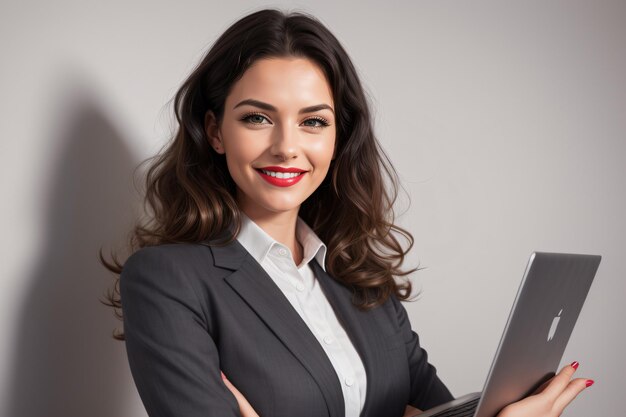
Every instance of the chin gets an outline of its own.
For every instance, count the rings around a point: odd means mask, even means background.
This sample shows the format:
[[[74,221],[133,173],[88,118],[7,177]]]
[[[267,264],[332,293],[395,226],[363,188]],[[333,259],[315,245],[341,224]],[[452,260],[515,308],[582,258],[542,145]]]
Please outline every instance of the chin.
[[[298,210],[302,203],[303,202],[291,202],[282,204],[278,204],[275,200],[268,204],[264,205],[264,207],[267,211],[276,212],[274,213],[285,212],[294,210]]]

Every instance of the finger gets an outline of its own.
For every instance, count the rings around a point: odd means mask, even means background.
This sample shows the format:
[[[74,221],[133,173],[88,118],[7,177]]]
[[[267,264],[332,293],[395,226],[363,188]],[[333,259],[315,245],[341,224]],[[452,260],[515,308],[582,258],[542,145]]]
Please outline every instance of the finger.
[[[547,385],[543,391],[543,394],[555,399],[563,392],[570,382],[571,379],[575,372],[579,362],[572,362],[574,363],[565,366],[554,376],[551,382]]]
[[[240,392],[227,378],[222,371],[222,378],[224,383],[235,396],[240,405],[242,400],[245,401],[245,398]]]
[[[233,393],[237,397],[241,396],[241,394],[238,390],[227,378],[223,378],[223,381],[224,383]]]
[[[584,390],[593,383],[593,381],[585,378],[577,378],[572,380],[555,401],[554,406],[558,411],[560,415],[567,406]]]
[[[241,413],[243,417],[259,417],[258,415],[251,405],[247,400],[243,394],[230,382],[222,372],[222,377],[224,383],[234,395],[238,403]]]
[[[423,412],[423,411],[414,407],[410,405],[407,405],[405,408],[405,413],[404,411],[403,417],[414,417]]]

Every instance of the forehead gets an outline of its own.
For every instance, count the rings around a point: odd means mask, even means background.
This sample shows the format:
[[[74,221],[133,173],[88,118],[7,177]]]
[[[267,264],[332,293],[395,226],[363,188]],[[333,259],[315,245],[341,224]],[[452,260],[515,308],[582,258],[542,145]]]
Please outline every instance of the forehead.
[[[239,80],[233,86],[227,100],[230,108],[241,100],[251,98],[270,103],[279,108],[295,107],[300,108],[308,105],[326,103],[333,106],[332,91],[325,77],[324,73],[318,65],[312,61],[304,58],[272,58],[258,60],[250,66]]]

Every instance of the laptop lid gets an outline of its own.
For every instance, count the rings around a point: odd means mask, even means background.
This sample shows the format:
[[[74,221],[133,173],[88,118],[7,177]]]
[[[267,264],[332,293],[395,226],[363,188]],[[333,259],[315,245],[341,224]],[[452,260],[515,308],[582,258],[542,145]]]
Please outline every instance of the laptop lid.
[[[597,255],[533,252],[530,257],[487,378],[474,417],[493,417],[504,407],[531,394],[545,381],[554,376],[601,260],[601,256]]]

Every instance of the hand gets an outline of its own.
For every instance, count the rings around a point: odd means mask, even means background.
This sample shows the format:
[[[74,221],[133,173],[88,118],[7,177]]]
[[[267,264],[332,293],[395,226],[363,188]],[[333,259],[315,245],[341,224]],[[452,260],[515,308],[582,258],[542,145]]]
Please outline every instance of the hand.
[[[582,378],[578,378],[570,380],[578,366],[578,362],[574,362],[570,365],[567,365],[560,370],[560,372],[544,383],[531,395],[517,402],[511,404],[507,406],[498,413],[496,417],[559,417],[567,405],[581,392],[587,387],[593,384],[593,380]]]
[[[222,371],[221,375],[225,384],[231,391],[235,396],[238,402],[238,403],[242,417],[260,417],[241,393],[226,377]]]
[[[417,415],[423,412],[423,410],[418,409],[411,406],[412,405],[407,405],[405,409],[405,411],[403,417],[412,417]]]

